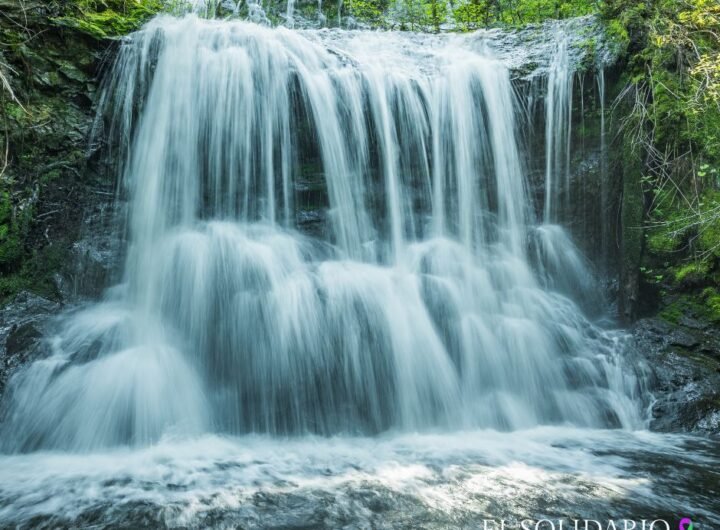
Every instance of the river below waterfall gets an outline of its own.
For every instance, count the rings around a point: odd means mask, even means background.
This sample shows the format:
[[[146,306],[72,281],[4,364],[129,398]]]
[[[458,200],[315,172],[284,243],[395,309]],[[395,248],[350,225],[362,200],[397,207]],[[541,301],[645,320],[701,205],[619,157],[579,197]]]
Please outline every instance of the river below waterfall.
[[[605,182],[579,182],[570,175],[573,83],[584,60],[582,21],[514,34],[490,31],[464,36],[435,36],[380,32],[273,29],[245,22],[161,16],[123,42],[103,93],[96,134],[109,139],[119,171],[117,224],[124,227],[124,265],[102,299],[60,314],[41,344],[44,353],[10,379],[0,409],[0,527],[78,527],[437,528],[480,525],[487,520],[562,519],[642,520],[693,518],[697,528],[720,528],[720,447],[716,439],[647,432],[653,396],[652,367],[632,350],[625,333],[611,330],[598,270],[582,252],[569,225],[581,192],[590,186],[606,192]],[[608,232],[605,196],[583,221]],[[605,109],[603,69],[610,56],[597,52],[598,109]],[[597,152],[606,157],[604,117]]]
[[[676,528],[679,518],[690,517],[700,529],[719,528],[720,444],[700,437],[634,432],[544,427],[510,433],[479,431],[436,434],[388,434],[373,438],[311,437],[289,440],[261,436],[231,437],[206,436],[185,440],[164,439],[154,446],[138,450],[120,449],[89,454],[41,453],[0,457],[0,520],[7,527],[17,524],[34,527],[103,526],[134,528],[144,526],[242,528],[481,528],[485,518],[490,529],[504,518],[508,528],[518,528],[519,521],[549,519],[559,528],[559,521],[577,519],[595,519],[606,529],[609,520],[635,520],[641,529],[641,520],[666,519]],[[547,522],[539,528],[552,528]]]

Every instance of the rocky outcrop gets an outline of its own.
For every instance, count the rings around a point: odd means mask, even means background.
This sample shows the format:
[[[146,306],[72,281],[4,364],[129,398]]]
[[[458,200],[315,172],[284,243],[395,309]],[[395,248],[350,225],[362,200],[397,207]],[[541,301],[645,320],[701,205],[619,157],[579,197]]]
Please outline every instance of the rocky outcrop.
[[[64,26],[57,21],[61,7],[55,2],[0,0],[0,68],[8,86],[0,88],[0,286],[0,395],[12,372],[35,357],[41,350],[41,337],[55,314],[79,297],[97,295],[117,263],[119,236],[111,206],[114,190],[112,175],[97,154],[100,146],[89,143],[95,120],[95,102],[102,65],[113,45],[111,41],[99,40],[77,30]]]
[[[30,361],[39,353],[41,338],[52,317],[60,311],[61,305],[28,292],[22,292],[17,295],[14,300],[0,309],[0,395],[2,395],[9,377],[16,369]]]
[[[88,144],[95,118],[94,102],[98,87],[98,77],[111,41],[102,41],[57,23],[61,8],[54,2],[0,0],[0,36],[3,46],[0,50],[0,66],[9,88],[0,91],[0,136],[7,149],[0,153],[0,168],[6,166],[0,177],[0,301],[9,299],[21,290],[28,289],[54,300],[60,300],[69,293],[66,288],[73,273],[77,251],[73,243],[82,237],[82,228],[112,196],[112,182],[96,154],[99,146]]]
[[[655,379],[652,391],[655,397],[652,409],[651,429],[671,432],[690,431],[720,434],[720,329],[709,322],[690,314],[682,315],[680,323],[675,324],[661,318],[647,318],[637,321],[632,330],[637,351],[647,359],[654,372]]]

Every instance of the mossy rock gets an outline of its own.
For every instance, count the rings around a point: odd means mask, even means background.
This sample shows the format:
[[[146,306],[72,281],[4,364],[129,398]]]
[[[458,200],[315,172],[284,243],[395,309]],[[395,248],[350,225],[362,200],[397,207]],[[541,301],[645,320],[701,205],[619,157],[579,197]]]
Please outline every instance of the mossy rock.
[[[705,261],[699,261],[686,264],[681,266],[674,271],[674,280],[679,283],[696,283],[704,281],[710,271],[710,265]]]
[[[27,232],[32,216],[32,209],[30,204],[25,204],[20,207],[17,205],[13,205],[13,201],[9,191],[5,190],[0,190],[0,271],[9,267],[20,260],[24,254],[23,239]]]
[[[101,164],[99,160],[88,162],[88,136],[95,117],[94,101],[97,90],[97,77],[110,43],[96,39],[84,32],[57,23],[56,19],[66,16],[80,16],[80,7],[98,12],[108,9],[104,2],[72,2],[53,0],[45,2],[30,0],[20,3],[15,0],[0,0],[0,9],[7,23],[0,24],[0,38],[6,45],[0,52],[0,60],[17,99],[0,96],[0,132],[9,140],[8,165],[0,180],[0,300],[5,301],[23,289],[54,299],[59,298],[55,277],[66,267],[72,243],[77,236],[85,210],[97,197],[89,194],[91,188],[111,186],[112,175],[90,169],[89,164]],[[130,6],[134,1],[116,1]]]
[[[80,31],[98,40],[120,37],[138,29],[145,21],[165,8],[165,2],[158,0],[78,0],[68,11],[66,15],[54,18],[54,23]]]
[[[720,322],[720,293],[717,288],[709,287],[699,293],[689,294],[684,294],[679,296],[660,311],[659,316],[664,320],[673,324],[679,324],[684,317],[694,318],[715,323]]]
[[[706,288],[702,293],[702,297],[707,317],[714,322],[720,322],[720,293],[717,288]]]

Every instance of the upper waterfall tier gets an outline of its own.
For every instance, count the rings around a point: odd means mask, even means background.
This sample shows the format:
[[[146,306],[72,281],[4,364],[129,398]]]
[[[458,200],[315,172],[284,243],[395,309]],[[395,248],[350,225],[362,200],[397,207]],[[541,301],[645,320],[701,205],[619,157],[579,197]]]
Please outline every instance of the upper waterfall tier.
[[[133,231],[138,245],[150,244],[170,227],[210,218],[231,218],[295,226],[296,184],[304,165],[317,159],[327,188],[331,241],[350,257],[373,261],[398,255],[406,242],[447,233],[459,236],[467,244],[483,244],[502,239],[518,253],[523,245],[523,232],[528,216],[515,134],[516,105],[507,67],[485,46],[475,42],[434,40],[423,42],[390,34],[327,32],[293,32],[283,28],[271,29],[244,22],[217,22],[188,17],[181,19],[159,18],[124,47],[111,91],[121,116],[131,116],[137,94],[144,98],[125,179],[133,198]],[[121,120],[124,138],[132,136],[130,120]]]

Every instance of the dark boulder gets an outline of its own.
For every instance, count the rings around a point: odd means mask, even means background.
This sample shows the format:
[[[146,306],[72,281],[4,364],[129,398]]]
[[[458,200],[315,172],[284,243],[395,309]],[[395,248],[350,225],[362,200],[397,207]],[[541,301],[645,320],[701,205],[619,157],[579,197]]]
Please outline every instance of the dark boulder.
[[[637,322],[632,329],[636,350],[647,359],[654,372],[654,383],[651,389],[655,398],[652,409],[651,429],[669,432],[691,432],[720,433],[720,346],[713,335],[714,327],[707,323],[701,323],[694,318],[690,326],[672,323],[659,318],[647,318]]]

